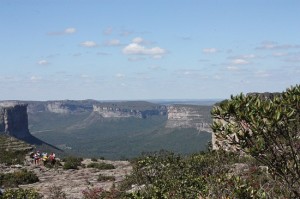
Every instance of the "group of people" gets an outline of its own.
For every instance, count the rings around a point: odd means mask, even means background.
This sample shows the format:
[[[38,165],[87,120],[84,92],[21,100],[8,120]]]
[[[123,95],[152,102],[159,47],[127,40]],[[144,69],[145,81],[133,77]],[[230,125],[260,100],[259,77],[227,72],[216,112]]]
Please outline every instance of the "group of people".
[[[46,163],[50,163],[50,164],[54,165],[56,160],[55,157],[55,153],[52,152],[49,156],[47,152],[40,153],[40,151],[36,151],[36,152],[31,154],[31,158],[32,158],[35,165],[39,165],[41,162],[41,160],[44,166]]]

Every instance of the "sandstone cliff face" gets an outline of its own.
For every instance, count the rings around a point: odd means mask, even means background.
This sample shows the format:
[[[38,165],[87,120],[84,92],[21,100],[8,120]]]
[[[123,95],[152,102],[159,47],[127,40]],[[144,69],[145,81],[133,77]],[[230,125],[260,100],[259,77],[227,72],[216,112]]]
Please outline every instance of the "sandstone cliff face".
[[[168,120],[166,126],[166,128],[196,128],[199,132],[202,131],[211,132],[210,124],[211,122],[209,117],[210,113],[210,106],[206,106],[186,105],[171,105],[173,106],[168,106]]]
[[[47,112],[62,114],[75,113],[89,111],[87,112],[91,112],[93,108],[92,107],[94,102],[91,100],[74,101],[70,100],[65,100],[61,101],[54,101],[38,102],[31,101],[33,102],[27,102],[28,104],[28,113]]]
[[[27,104],[0,104],[0,132],[4,133],[11,136],[18,138],[24,138],[30,136],[30,134],[28,128],[28,127]]]
[[[146,107],[148,106],[142,107],[136,106],[136,107],[124,104],[96,104],[98,105],[93,105],[93,112],[98,114],[105,118],[124,118],[131,117],[142,118],[146,118],[152,116],[161,115],[165,115],[167,114],[167,110],[165,106],[156,106]]]

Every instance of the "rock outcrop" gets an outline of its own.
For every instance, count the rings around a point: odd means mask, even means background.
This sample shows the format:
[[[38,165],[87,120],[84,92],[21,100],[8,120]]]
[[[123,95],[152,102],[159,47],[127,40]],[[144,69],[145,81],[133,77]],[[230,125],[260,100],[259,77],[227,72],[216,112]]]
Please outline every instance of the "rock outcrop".
[[[29,162],[23,166],[17,164],[18,168],[14,165],[10,166],[2,165],[0,163],[0,173],[10,173],[24,169],[34,172],[39,178],[39,182],[31,184],[19,185],[20,188],[27,189],[32,188],[36,190],[43,195],[43,198],[53,198],[54,193],[50,192],[60,190],[66,194],[66,198],[71,199],[82,199],[83,197],[82,192],[88,188],[101,188],[108,191],[113,186],[117,185],[126,178],[127,175],[131,173],[132,169],[130,162],[126,161],[120,161],[98,160],[99,163],[103,163],[110,164],[114,165],[115,169],[105,170],[101,170],[94,168],[86,168],[88,164],[92,163],[91,159],[86,159],[80,163],[84,165],[77,170],[72,169],[68,170],[64,170],[61,166],[51,169],[47,168],[42,165],[35,165]],[[98,181],[99,175],[108,176],[113,177],[113,180],[105,181]]]
[[[166,128],[196,128],[199,132],[202,131],[211,132],[210,123],[211,125],[211,120],[209,116],[211,107],[209,106],[186,105],[185,105],[171,105],[173,106],[168,106],[168,120],[166,126]]]
[[[29,132],[28,126],[27,105],[28,104],[8,103],[3,103],[1,104],[0,105],[0,132],[1,132],[10,136],[11,136],[22,139],[31,135]]]
[[[158,115],[165,115],[167,114],[167,110],[166,106],[156,105],[158,104],[153,104],[145,102],[136,102],[136,105],[134,105],[134,102],[120,102],[116,103],[100,103],[93,105],[93,112],[96,113],[100,114],[102,117],[107,118],[124,118],[128,117],[145,118]]]
[[[85,111],[90,112],[93,110],[93,104],[97,101],[89,100],[76,101],[70,100],[64,100],[60,101],[44,101],[46,102],[33,101],[27,102],[28,104],[28,113],[29,113],[48,112],[62,114],[76,113],[85,112]]]

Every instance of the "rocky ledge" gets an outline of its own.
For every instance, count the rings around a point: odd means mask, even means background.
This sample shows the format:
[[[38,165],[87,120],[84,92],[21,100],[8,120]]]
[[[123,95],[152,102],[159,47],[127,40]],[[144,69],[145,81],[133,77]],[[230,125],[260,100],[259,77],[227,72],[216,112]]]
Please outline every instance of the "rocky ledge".
[[[49,169],[41,165],[37,166],[33,164],[28,164],[24,166],[18,165],[7,167],[9,166],[0,165],[0,173],[4,173],[17,171],[23,169],[27,169],[28,171],[32,171],[39,177],[39,182],[31,184],[23,185],[19,185],[20,188],[33,188],[43,195],[43,198],[49,198],[51,189],[54,187],[59,188],[66,194],[67,198],[76,199],[84,198],[83,197],[82,191],[88,188],[101,188],[105,190],[109,190],[113,185],[118,183],[125,179],[126,175],[129,175],[132,169],[131,164],[127,161],[120,161],[98,160],[98,163],[103,162],[109,164],[113,164],[116,169],[104,170],[99,170],[95,168],[84,168],[93,161],[90,159],[86,159],[82,162],[82,166],[77,170],[73,169],[65,170],[61,167],[57,168],[53,168]],[[113,181],[106,181],[102,182],[97,180],[100,174],[107,176],[113,176],[115,180]]]

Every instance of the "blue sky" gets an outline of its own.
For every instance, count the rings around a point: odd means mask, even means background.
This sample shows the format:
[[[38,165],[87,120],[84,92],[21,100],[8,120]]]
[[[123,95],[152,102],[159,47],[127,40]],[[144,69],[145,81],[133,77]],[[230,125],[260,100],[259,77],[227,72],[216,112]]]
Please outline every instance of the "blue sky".
[[[123,100],[150,99],[193,99],[226,98],[239,93],[273,91],[281,92],[292,85],[299,84],[300,70],[300,1],[258,0],[247,0],[243,1],[233,0],[175,0],[171,1],[163,0],[44,0],[0,0],[0,7],[0,100],[47,100],[70,99]]]

